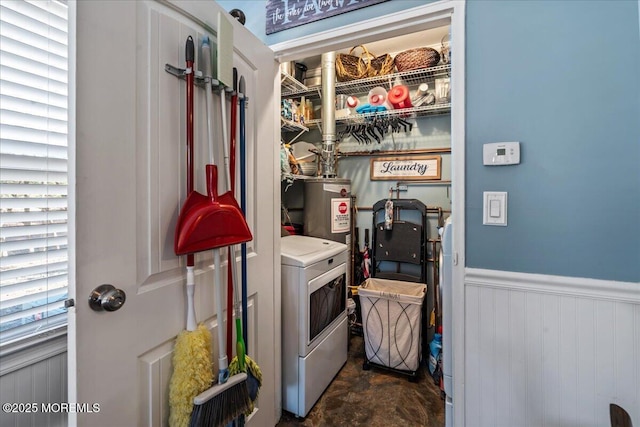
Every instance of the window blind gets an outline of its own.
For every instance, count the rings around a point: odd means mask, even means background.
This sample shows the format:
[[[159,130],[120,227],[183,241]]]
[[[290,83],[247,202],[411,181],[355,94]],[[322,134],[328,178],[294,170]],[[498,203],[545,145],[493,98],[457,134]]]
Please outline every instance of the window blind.
[[[0,5],[0,271],[0,345],[66,325],[66,309],[63,303],[67,297],[68,277],[67,189],[68,77],[68,6],[60,1],[47,1],[1,0]]]

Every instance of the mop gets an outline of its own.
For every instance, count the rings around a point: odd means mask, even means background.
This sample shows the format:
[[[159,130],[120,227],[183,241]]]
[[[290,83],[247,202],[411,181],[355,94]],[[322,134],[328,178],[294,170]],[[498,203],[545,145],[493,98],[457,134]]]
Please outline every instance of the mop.
[[[209,387],[213,380],[211,349],[211,337],[209,331],[203,324],[197,325],[194,304],[195,279],[194,274],[194,255],[187,255],[187,279],[186,283],[187,303],[187,328],[178,335],[174,349],[173,358],[173,372],[170,382],[169,398],[170,408],[169,424],[173,427],[183,427],[188,425],[193,407],[192,401],[194,397]],[[194,51],[193,40],[190,35],[186,42],[187,80],[187,191],[189,195],[193,190],[193,67]]]
[[[229,377],[228,361],[225,346],[223,317],[221,267],[220,256],[220,250],[217,246],[214,250],[214,278],[216,290],[216,305],[218,324],[217,328],[219,351],[219,362],[218,383],[209,389],[194,398],[194,406],[190,426],[196,427],[222,426],[242,415],[248,410],[250,403],[246,382],[248,376],[243,373]],[[207,169],[215,173],[217,179],[217,170],[213,164],[213,134],[210,123],[211,115],[209,110],[212,103],[211,87],[207,85],[206,90],[207,118],[210,154],[212,158],[212,165],[207,165]],[[203,41],[202,50],[205,66],[205,74],[212,82],[210,43],[206,36]],[[223,141],[227,141],[226,128],[226,106],[225,87],[221,85],[220,93],[223,136]],[[224,31],[221,24],[222,19],[219,19],[218,32],[218,44],[222,43],[221,38]],[[226,185],[230,184],[228,175]]]

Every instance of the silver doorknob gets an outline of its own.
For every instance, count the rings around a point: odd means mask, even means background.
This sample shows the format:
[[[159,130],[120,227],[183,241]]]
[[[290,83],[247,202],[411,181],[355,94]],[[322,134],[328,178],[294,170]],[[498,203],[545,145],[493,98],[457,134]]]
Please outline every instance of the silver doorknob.
[[[113,285],[107,284],[103,284],[93,290],[89,298],[89,304],[92,309],[96,311],[115,311],[121,308],[124,304],[126,300],[126,295],[124,291],[120,289],[116,289]]]

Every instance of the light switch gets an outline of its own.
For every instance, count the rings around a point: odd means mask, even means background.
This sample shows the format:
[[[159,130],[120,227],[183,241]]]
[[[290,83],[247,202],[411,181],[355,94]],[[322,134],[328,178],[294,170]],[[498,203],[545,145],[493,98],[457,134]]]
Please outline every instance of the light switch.
[[[489,199],[490,207],[490,217],[493,218],[499,218],[500,216],[500,203],[499,201],[495,199],[491,199],[490,201]]]
[[[488,225],[507,226],[507,192],[483,192],[483,224]]]

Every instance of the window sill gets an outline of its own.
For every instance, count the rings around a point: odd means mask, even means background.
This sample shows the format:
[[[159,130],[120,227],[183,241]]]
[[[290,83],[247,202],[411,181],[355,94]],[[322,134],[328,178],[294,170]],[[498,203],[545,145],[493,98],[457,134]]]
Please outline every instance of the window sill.
[[[67,351],[67,327],[63,326],[33,337],[4,345],[0,349],[0,377]]]

